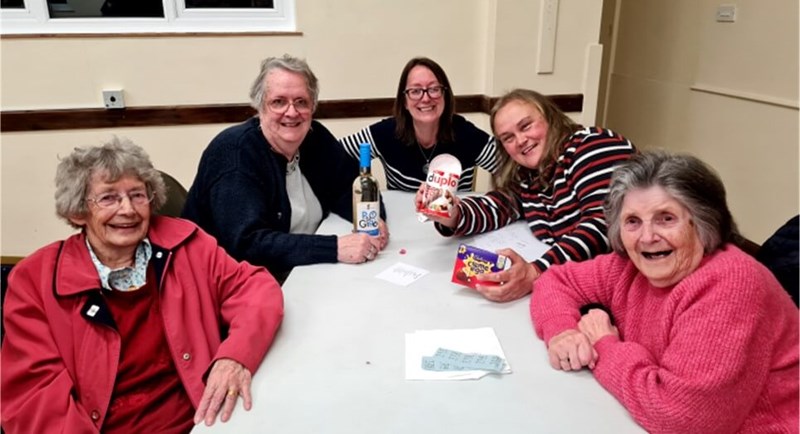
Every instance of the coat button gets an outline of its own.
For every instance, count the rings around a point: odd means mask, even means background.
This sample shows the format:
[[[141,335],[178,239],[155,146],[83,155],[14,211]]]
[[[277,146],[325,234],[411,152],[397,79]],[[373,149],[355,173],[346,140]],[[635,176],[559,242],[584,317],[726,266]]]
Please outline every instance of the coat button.
[[[183,360],[188,361],[191,359],[191,355],[188,353],[184,353],[182,356]]]
[[[159,259],[162,258],[163,254],[162,252],[157,252],[155,256]]]
[[[92,420],[95,421],[99,420],[100,419],[100,415],[99,411],[95,410],[93,410],[90,415]]]

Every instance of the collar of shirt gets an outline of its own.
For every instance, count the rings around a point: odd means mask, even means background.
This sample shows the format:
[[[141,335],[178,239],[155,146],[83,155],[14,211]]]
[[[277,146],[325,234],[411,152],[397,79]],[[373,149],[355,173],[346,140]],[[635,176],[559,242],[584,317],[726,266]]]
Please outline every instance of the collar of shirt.
[[[300,151],[298,150],[295,154],[293,158],[287,163],[287,175],[289,175],[293,173],[297,168],[299,164],[300,156]]]
[[[124,267],[113,270],[100,262],[86,238],[86,243],[92,261],[99,275],[103,289],[110,290],[116,290],[125,292],[135,290],[143,286],[146,282],[146,278],[147,266],[152,255],[152,247],[148,238],[144,238],[137,247],[135,255],[134,267]]]

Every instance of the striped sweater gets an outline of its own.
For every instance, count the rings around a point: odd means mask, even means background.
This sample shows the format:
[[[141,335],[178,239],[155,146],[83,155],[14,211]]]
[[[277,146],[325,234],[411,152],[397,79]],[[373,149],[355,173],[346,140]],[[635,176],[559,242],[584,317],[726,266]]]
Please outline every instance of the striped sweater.
[[[450,154],[454,156],[460,161],[462,168],[458,191],[472,191],[475,177],[476,165],[493,174],[497,167],[495,140],[490,136],[460,115],[453,115],[454,142],[446,143],[437,143],[431,150],[424,150],[416,144],[410,146],[401,142],[395,135],[396,122],[394,118],[388,118],[371,125],[356,133],[339,139],[345,150],[352,158],[359,160],[359,144],[368,142],[371,146],[371,156],[380,160],[383,165],[387,184],[386,188],[390,190],[410,191],[415,192],[428,176],[423,167],[437,155]]]
[[[623,162],[636,152],[633,143],[608,129],[592,127],[580,130],[572,134],[563,145],[563,151],[557,160],[552,182],[546,191],[523,182],[515,195],[499,191],[493,191],[481,196],[471,196],[463,198],[460,204],[461,217],[454,231],[437,223],[436,228],[444,235],[466,236],[495,230],[522,218],[526,220],[534,236],[552,246],[543,256],[531,264],[541,273],[552,265],[572,260],[584,260],[609,251],[602,205],[608,190],[611,174],[615,166]]]
[[[560,265],[543,274],[535,283],[529,307],[537,335],[546,342],[564,331],[577,328],[580,307],[589,303],[599,303],[609,308],[616,322],[620,337],[607,335],[594,344],[598,357],[593,373],[598,382],[624,405],[636,421],[651,433],[798,433],[798,309],[769,270],[733,245],[728,245],[704,258],[695,270],[672,287],[654,288],[629,259],[616,254],[601,255],[590,261]]]

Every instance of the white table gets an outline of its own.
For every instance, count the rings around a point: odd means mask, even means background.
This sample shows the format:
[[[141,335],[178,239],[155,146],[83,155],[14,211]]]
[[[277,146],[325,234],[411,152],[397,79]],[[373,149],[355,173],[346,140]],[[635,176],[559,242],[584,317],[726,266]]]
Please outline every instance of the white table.
[[[459,240],[440,237],[431,224],[417,222],[410,193],[384,192],[391,238],[388,247],[372,262],[358,265],[326,264],[296,268],[284,284],[285,318],[274,343],[253,380],[254,409],[246,413],[239,405],[228,423],[196,427],[193,432],[268,433],[482,433],[618,433],[643,432],[625,409],[595,381],[590,372],[565,373],[549,367],[544,343],[535,336],[529,314],[529,297],[510,303],[498,304],[486,300],[472,290],[449,282]],[[506,375],[490,375],[474,381],[408,381],[404,379],[404,333],[432,329],[476,328],[493,326],[514,373]],[[398,261],[428,269],[430,273],[408,287],[401,287],[373,277]],[[334,215],[322,223],[318,233],[342,234],[350,231],[350,224]]]

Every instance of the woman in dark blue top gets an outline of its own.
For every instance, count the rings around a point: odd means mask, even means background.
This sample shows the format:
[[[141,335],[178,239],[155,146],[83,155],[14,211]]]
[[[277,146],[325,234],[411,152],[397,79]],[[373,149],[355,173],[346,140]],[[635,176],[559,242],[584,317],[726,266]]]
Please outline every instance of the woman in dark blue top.
[[[495,143],[493,138],[460,115],[455,114],[455,98],[448,79],[443,69],[434,60],[419,57],[410,60],[402,71],[394,106],[394,116],[373,124],[354,134],[340,139],[345,150],[356,161],[359,157],[359,143],[370,143],[372,156],[380,160],[384,167],[388,190],[416,191],[426,178],[429,163],[435,156],[446,153],[455,156],[461,162],[462,170],[458,191],[472,191],[477,166],[493,174],[497,167]]]
[[[318,97],[317,80],[304,60],[285,55],[281,58],[269,58],[262,62],[261,71],[251,90],[251,105],[258,110],[258,115],[241,124],[229,127],[214,138],[202,156],[194,182],[189,191],[183,215],[217,238],[222,246],[236,259],[267,267],[275,276],[284,277],[295,265],[338,262],[359,263],[372,260],[388,241],[388,230],[381,219],[381,236],[371,237],[360,232],[341,236],[314,234],[322,219],[332,211],[350,221],[352,217],[352,199],[351,186],[359,171],[358,164],[347,156],[331,133],[323,125],[311,119]]]

